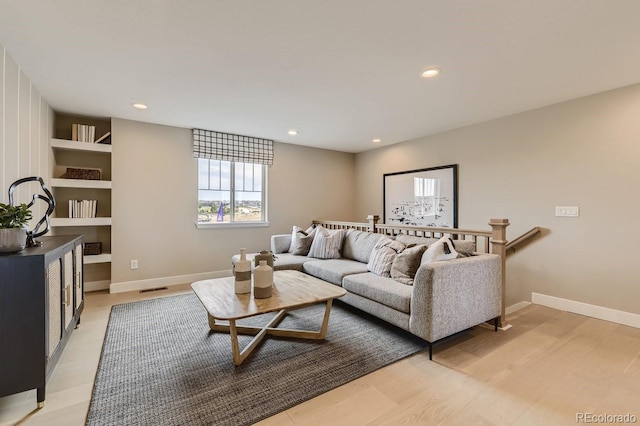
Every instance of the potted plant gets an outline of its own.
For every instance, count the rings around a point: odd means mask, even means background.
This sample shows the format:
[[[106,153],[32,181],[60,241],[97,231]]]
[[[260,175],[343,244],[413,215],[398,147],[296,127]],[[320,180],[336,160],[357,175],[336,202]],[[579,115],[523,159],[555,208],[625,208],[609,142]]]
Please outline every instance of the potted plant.
[[[32,213],[27,204],[21,204],[16,206],[0,203],[0,253],[15,253],[24,249],[26,245],[27,235],[27,222],[32,219]]]

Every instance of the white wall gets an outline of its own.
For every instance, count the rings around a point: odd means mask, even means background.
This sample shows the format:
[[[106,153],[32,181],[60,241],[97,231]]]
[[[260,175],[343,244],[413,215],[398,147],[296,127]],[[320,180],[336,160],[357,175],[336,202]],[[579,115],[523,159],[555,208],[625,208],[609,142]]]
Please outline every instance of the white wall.
[[[268,170],[268,227],[212,229],[196,229],[195,224],[197,213],[197,161],[192,154],[192,134],[190,129],[179,128],[117,119],[112,119],[112,183],[112,290],[144,282],[152,286],[172,281],[162,281],[167,277],[182,277],[191,275],[231,270],[230,257],[242,247],[254,252],[269,248],[271,234],[290,232],[291,225],[307,226],[313,218],[324,219],[352,220],[354,209],[354,155],[340,152],[309,148],[275,142],[274,163]],[[130,270],[131,259],[139,260],[139,270]]]
[[[507,229],[510,240],[535,226],[545,227],[545,236],[508,258],[507,270],[507,305],[530,300],[533,292],[639,314],[640,304],[637,240],[640,235],[640,200],[636,193],[640,185],[640,84],[616,90],[363,153],[356,155],[356,216],[374,213],[382,215],[382,177],[385,173],[451,164],[459,164],[459,226],[465,228],[485,228],[490,218],[508,218],[512,225]],[[580,206],[580,218],[554,217],[554,206]]]
[[[0,101],[0,202],[8,203],[8,191],[9,185],[18,179],[31,176],[42,176],[48,183],[48,148],[53,122],[51,109],[27,76],[4,48],[0,44],[0,83],[2,94]],[[15,203],[31,202],[31,194],[29,190],[19,189],[15,194]],[[38,221],[43,210],[44,203],[37,203],[32,209],[34,218]]]

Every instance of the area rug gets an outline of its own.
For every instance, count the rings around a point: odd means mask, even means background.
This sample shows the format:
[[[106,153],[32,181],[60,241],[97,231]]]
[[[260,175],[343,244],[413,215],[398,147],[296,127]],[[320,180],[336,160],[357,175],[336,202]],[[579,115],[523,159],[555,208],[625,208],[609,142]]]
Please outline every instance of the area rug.
[[[318,341],[267,337],[240,367],[233,366],[229,334],[210,333],[204,308],[193,293],[113,306],[108,324],[87,419],[87,425],[240,425],[254,423],[392,363],[425,348],[426,342],[336,301],[333,307],[326,339]],[[324,305],[317,305],[290,312],[280,325],[287,328],[318,329],[324,312]],[[244,324],[264,324],[270,319],[268,314],[238,322]],[[241,349],[250,340],[250,336],[241,336]]]

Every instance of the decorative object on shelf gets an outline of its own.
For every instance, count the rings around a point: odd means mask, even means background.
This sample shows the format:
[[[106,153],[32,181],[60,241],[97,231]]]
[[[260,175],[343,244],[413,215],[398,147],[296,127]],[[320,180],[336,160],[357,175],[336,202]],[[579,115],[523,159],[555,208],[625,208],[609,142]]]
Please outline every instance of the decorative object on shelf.
[[[234,271],[235,279],[235,284],[234,288],[236,294],[245,294],[251,292],[251,262],[246,257],[246,249],[241,247],[240,252],[240,260],[235,263]]]
[[[26,230],[26,247],[31,247],[40,246],[43,244],[35,240],[35,238],[45,235],[50,229],[50,217],[54,211],[55,207],[55,199],[53,195],[46,185],[41,177],[28,177],[17,180],[11,184],[8,191],[9,199],[9,203],[12,207],[14,204],[14,192],[17,187],[22,184],[31,182],[35,182],[39,183],[41,189],[45,195],[38,193],[33,194],[31,202],[25,206],[30,209],[35,204],[37,200],[41,200],[47,203],[47,208],[43,216],[31,230]],[[44,224],[44,229],[41,228]]]
[[[79,168],[66,168],[66,172],[64,177],[68,179],[94,180],[101,180],[101,169]]]
[[[433,227],[454,228],[458,226],[457,178],[458,172],[458,165],[443,166],[400,172],[384,174],[383,189],[383,223]]]
[[[17,206],[13,206],[8,204],[0,203],[0,253],[16,253],[21,251],[26,247],[27,235],[27,223],[32,217],[32,213],[26,204],[21,204]]]
[[[270,251],[264,250],[259,253],[260,254],[255,255],[255,267],[259,266],[261,260],[266,260],[268,267],[269,265],[272,269],[274,266],[274,261],[277,257]]]
[[[97,139],[96,138],[95,143],[107,144],[111,144],[111,132],[109,131]]]
[[[100,242],[85,242],[84,245],[83,249],[83,253],[85,256],[90,255],[98,255],[102,253],[102,243]]]
[[[260,260],[259,265],[255,268],[254,275],[254,298],[268,298],[272,296],[273,282],[273,268],[268,265],[266,260]]]

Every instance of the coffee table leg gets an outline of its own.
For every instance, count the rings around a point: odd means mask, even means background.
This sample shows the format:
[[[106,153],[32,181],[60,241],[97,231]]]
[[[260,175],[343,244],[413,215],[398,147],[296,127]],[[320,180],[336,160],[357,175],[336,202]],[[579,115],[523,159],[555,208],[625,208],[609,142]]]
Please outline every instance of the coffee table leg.
[[[238,335],[237,332],[235,320],[229,320],[229,331],[231,339],[232,350],[233,360],[236,366],[240,365],[243,361],[247,354],[242,354],[239,349]]]
[[[326,305],[325,312],[321,329],[317,338],[319,339],[323,339],[326,335],[328,327],[329,320],[332,304],[332,299],[330,299],[326,301]]]
[[[271,319],[268,324],[261,328],[248,345],[241,351],[239,350],[238,333],[238,328],[234,319],[229,319],[229,331],[231,339],[232,349],[234,363],[237,367],[245,360],[271,330],[283,319],[286,314],[286,310],[281,310],[275,317]]]

